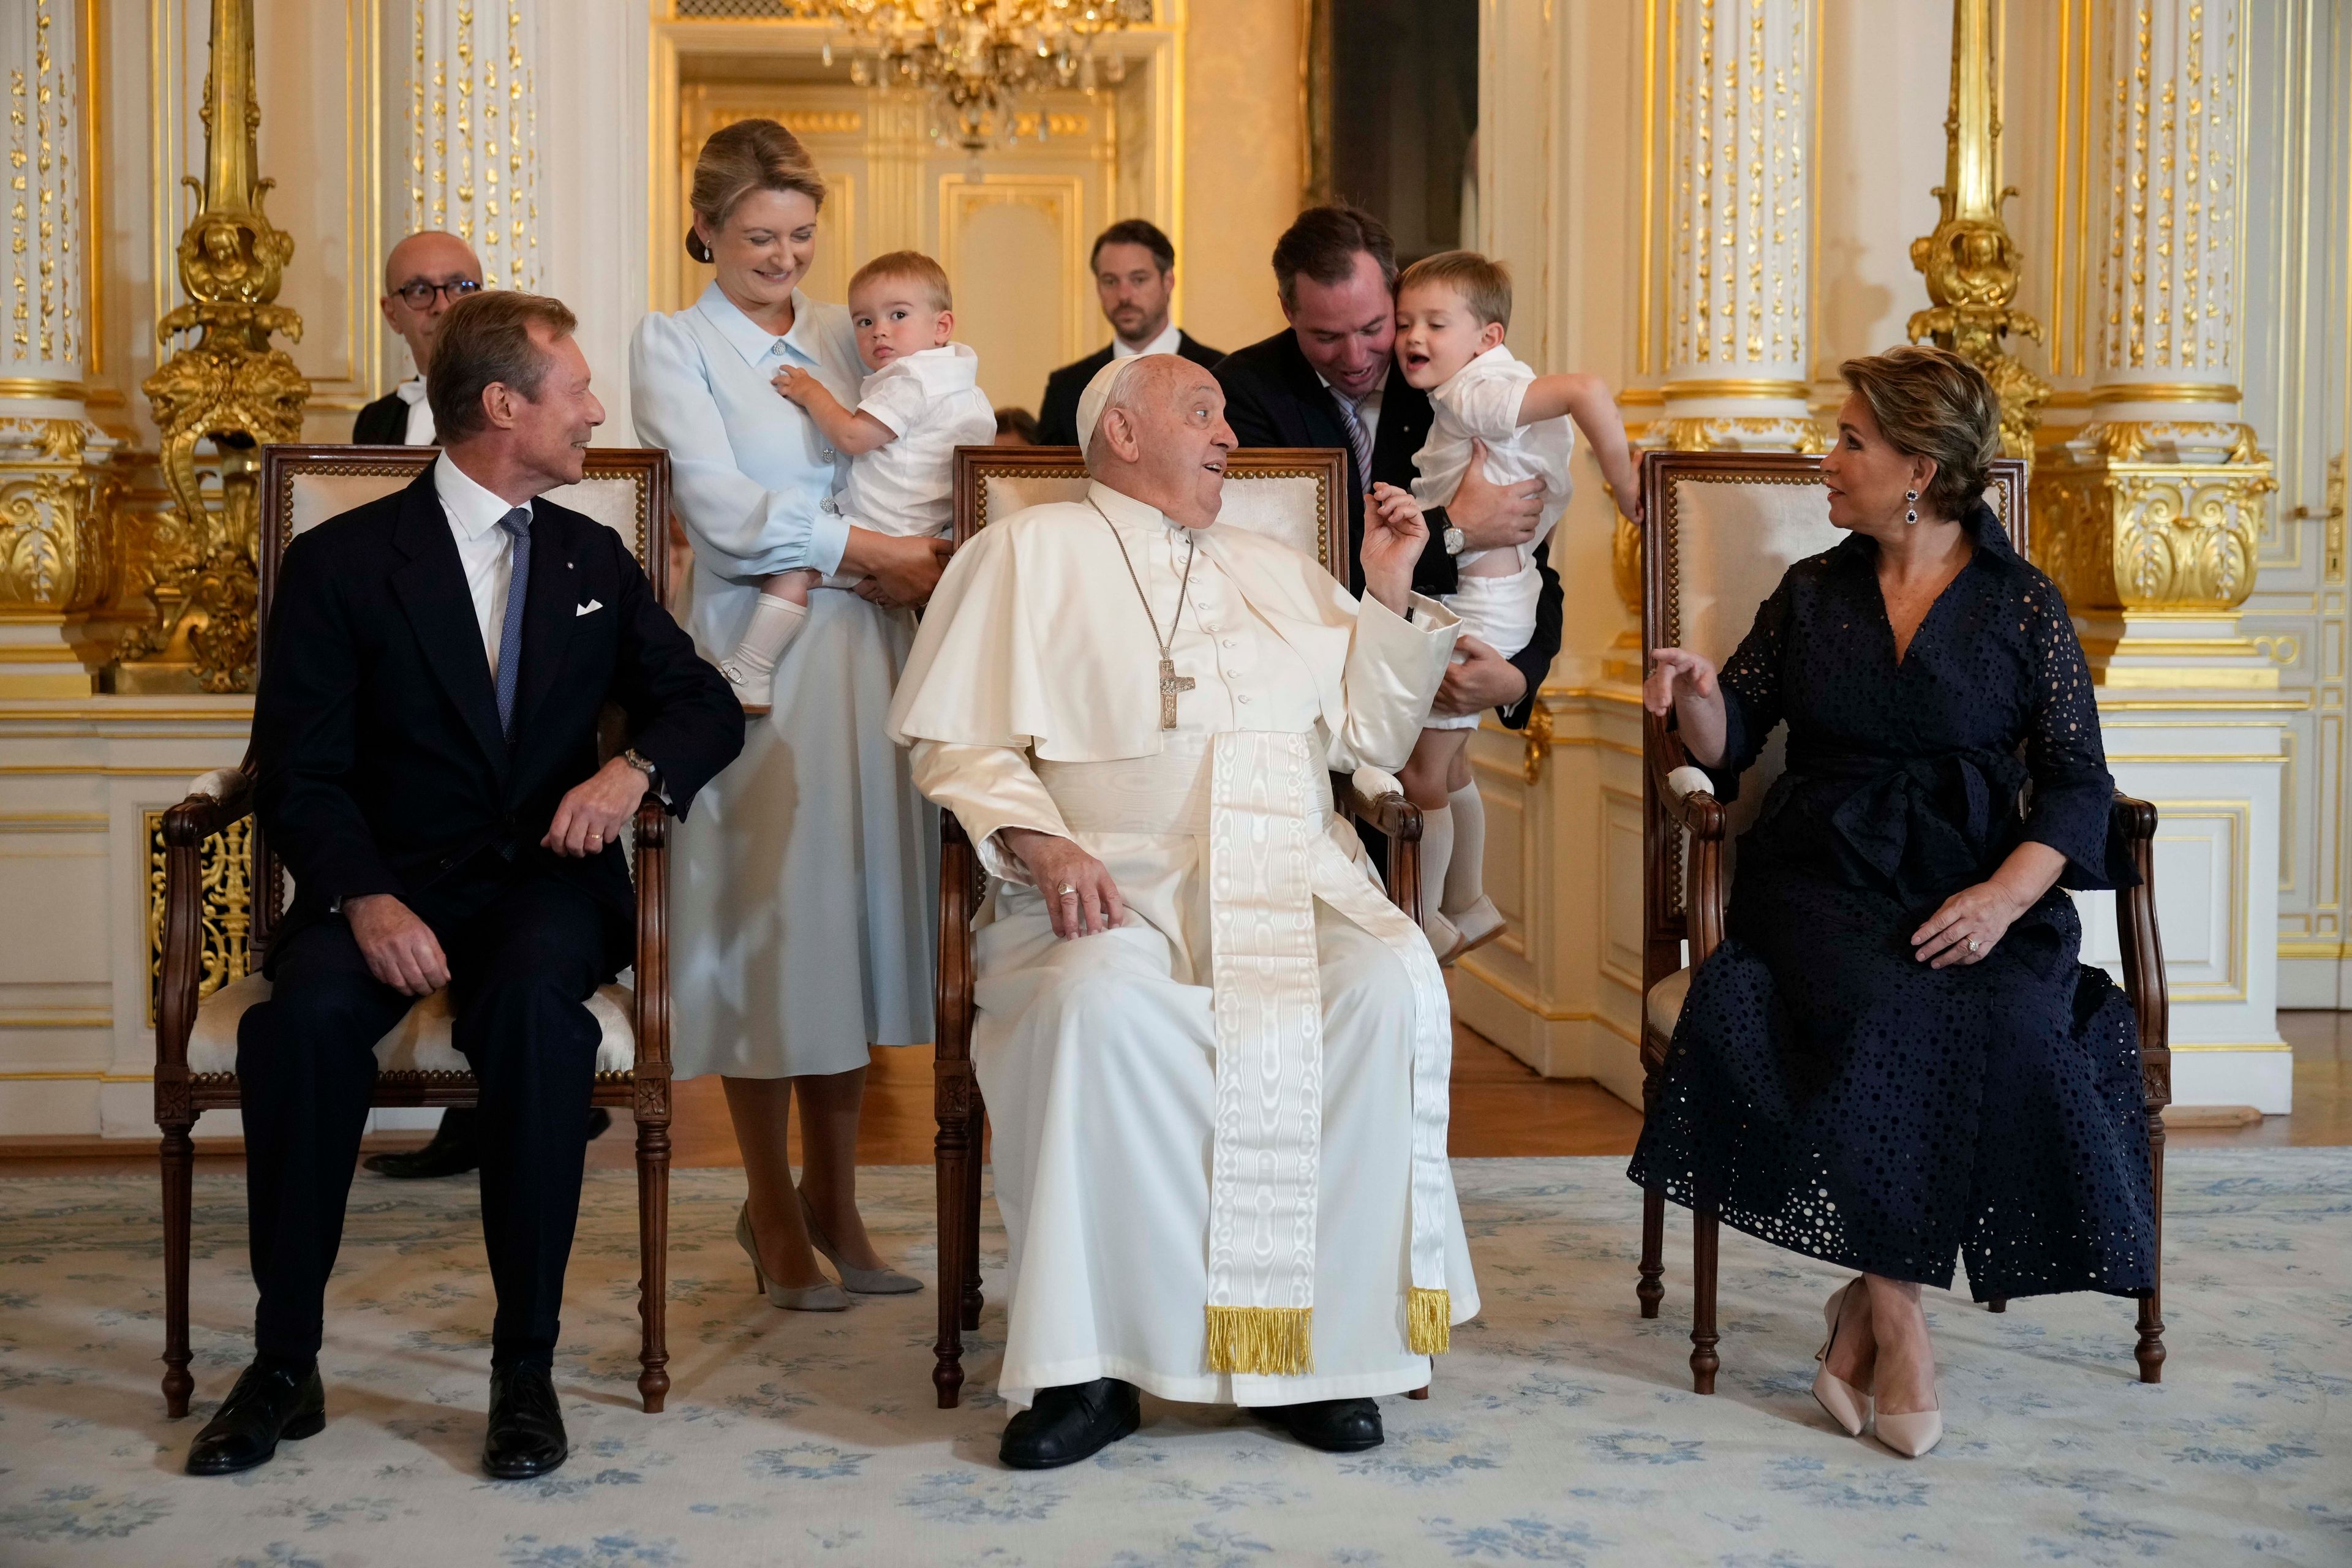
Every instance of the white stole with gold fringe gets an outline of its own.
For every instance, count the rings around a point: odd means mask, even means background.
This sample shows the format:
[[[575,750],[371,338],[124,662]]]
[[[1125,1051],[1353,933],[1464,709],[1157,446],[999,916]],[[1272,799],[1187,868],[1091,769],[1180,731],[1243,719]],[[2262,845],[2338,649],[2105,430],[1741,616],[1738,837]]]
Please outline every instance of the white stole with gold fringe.
[[[1450,1339],[1442,1223],[1453,1193],[1445,1152],[1451,1042],[1449,1005],[1436,961],[1423,933],[1328,837],[1325,765],[1307,734],[1232,731],[1214,736],[1210,766],[1209,874],[1215,1076],[1208,1246],[1207,1365],[1218,1372],[1295,1376],[1310,1371],[1322,1100],[1322,1011],[1313,903],[1320,899],[1386,945],[1406,966],[1414,997],[1410,1283],[1404,1304],[1407,1344],[1416,1353],[1444,1352]]]

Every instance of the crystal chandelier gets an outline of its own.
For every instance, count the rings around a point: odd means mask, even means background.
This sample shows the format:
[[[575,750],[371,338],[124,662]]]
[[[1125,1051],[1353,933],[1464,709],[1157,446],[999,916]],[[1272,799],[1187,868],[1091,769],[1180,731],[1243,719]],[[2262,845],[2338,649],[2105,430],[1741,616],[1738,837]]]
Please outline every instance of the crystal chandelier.
[[[829,0],[830,18],[846,34],[852,79],[859,85],[889,85],[925,90],[932,100],[934,139],[954,139],[976,156],[992,140],[1009,146],[1016,136],[1015,107],[1024,95],[1051,87],[1093,89],[1124,79],[1125,61],[1114,50],[1097,59],[1094,42],[1102,33],[1150,24],[1151,0]],[[1034,116],[1035,134],[1045,138],[1046,116]],[[830,65],[834,47],[828,42],[824,55]]]

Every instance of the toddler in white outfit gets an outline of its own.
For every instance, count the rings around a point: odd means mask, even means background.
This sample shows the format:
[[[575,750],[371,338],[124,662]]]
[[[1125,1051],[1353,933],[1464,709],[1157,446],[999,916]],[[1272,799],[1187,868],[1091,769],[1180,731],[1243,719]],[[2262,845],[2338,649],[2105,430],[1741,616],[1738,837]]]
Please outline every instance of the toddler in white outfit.
[[[877,258],[861,268],[848,284],[848,305],[861,361],[867,370],[856,408],[845,408],[813,374],[788,366],[775,377],[776,391],[802,407],[830,445],[852,459],[838,493],[825,502],[853,526],[888,535],[945,537],[950,529],[954,449],[960,446],[992,444],[996,426],[992,405],[977,384],[977,356],[970,347],[952,341],[954,321],[949,279],[937,261],[918,252],[901,251]],[[804,622],[811,588],[854,589],[859,578],[800,570],[764,578],[751,626],[719,668],[749,713],[768,712],[773,667]]]
[[[1414,498],[1424,509],[1449,505],[1479,443],[1486,447],[1485,478],[1501,485],[1540,478],[1546,488],[1536,536],[1520,545],[1465,552],[1458,556],[1459,587],[1444,600],[1463,623],[1462,637],[1479,639],[1507,658],[1524,650],[1533,636],[1542,582],[1533,556],[1567,506],[1576,428],[1582,428],[1621,510],[1639,519],[1636,473],[1612,395],[1600,378],[1580,373],[1539,376],[1505,346],[1511,305],[1511,281],[1505,267],[1472,251],[1452,251],[1429,258],[1406,269],[1397,287],[1397,355],[1406,382],[1429,393],[1433,422],[1415,460]],[[1448,962],[1502,933],[1504,921],[1483,889],[1484,810],[1469,771],[1466,742],[1481,721],[1476,712],[1430,717],[1402,776],[1406,793],[1423,814],[1423,867],[1425,926],[1440,959]]]

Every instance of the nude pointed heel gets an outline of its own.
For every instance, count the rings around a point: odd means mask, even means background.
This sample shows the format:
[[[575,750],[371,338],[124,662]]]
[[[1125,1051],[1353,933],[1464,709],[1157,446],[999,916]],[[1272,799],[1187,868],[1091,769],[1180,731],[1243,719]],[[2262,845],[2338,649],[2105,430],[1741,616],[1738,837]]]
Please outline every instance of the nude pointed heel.
[[[804,1226],[814,1248],[834,1265],[846,1290],[862,1294],[901,1294],[918,1292],[923,1288],[921,1280],[888,1268],[866,1269],[847,1266],[824,1232],[804,1195],[795,1189],[803,1212]]]
[[[828,1280],[809,1287],[789,1288],[771,1281],[765,1275],[757,1253],[755,1238],[749,1221],[748,1200],[740,1212],[735,1237],[753,1266],[756,1289],[763,1293],[771,1305],[780,1309],[806,1311],[841,1311],[846,1310],[850,1302],[841,1288]]]
[[[1906,1458],[1916,1458],[1924,1455],[1937,1445],[1944,1433],[1939,1403],[1937,1406],[1923,1412],[1876,1415],[1874,1432],[1880,1442]]]
[[[1836,1340],[1846,1295],[1861,1282],[1858,1279],[1831,1296],[1824,1309],[1828,1334],[1815,1359],[1822,1363],[1811,1385],[1812,1395],[1828,1415],[1851,1436],[1860,1436],[1872,1421],[1870,1395],[1830,1373],[1825,1363]]]

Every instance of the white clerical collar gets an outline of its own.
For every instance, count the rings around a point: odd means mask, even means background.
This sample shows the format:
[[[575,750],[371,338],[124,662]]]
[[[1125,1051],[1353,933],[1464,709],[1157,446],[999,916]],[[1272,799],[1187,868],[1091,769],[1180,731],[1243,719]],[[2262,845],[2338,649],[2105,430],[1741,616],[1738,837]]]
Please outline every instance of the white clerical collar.
[[[1115,335],[1112,345],[1113,359],[1123,359],[1149,354],[1179,353],[1181,342],[1181,331],[1171,321],[1159,335],[1140,348],[1131,348]]]
[[[394,385],[394,393],[404,405],[412,408],[426,401],[426,382],[420,374]]]
[[[695,309],[714,325],[748,364],[756,366],[779,354],[786,352],[813,365],[820,359],[811,343],[813,308],[802,290],[794,289],[792,297],[795,322],[790,331],[779,338],[753,321],[712,281],[697,301]]]
[[[507,501],[466,474],[444,450],[435,461],[433,469],[435,491],[450,521],[470,540],[478,540],[498,525],[502,518],[514,508]],[[529,510],[532,503],[525,501],[524,506]]]
[[[1150,531],[1156,526],[1167,530],[1181,530],[1183,525],[1168,517],[1163,511],[1149,503],[1114,489],[1098,480],[1091,480],[1087,493],[1089,500],[1115,523]]]

